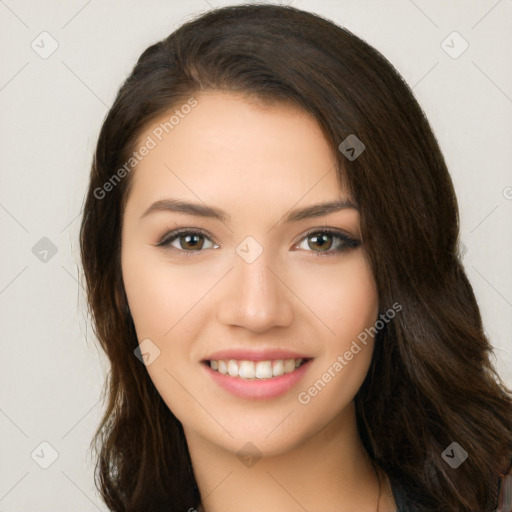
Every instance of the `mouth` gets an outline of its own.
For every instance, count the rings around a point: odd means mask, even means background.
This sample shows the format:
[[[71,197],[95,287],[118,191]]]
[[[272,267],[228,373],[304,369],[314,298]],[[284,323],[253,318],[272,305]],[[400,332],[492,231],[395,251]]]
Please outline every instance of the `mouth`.
[[[311,358],[299,358],[295,359],[281,359],[257,361],[228,359],[212,360],[201,361],[213,371],[228,376],[251,381],[267,380],[276,378],[293,372],[311,360]]]
[[[299,358],[295,359],[241,360],[227,359],[205,360],[201,362],[208,378],[225,391],[239,398],[251,400],[267,400],[276,398],[282,395],[286,395],[294,389],[305,376],[314,358]]]

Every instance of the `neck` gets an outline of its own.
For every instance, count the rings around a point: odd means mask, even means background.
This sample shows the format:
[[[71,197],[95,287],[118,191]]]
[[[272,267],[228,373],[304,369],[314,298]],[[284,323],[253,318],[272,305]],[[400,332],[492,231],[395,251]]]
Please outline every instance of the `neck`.
[[[315,510],[336,510],[340,512],[368,511],[373,512],[377,510],[379,483],[372,463],[362,444],[357,431],[354,408],[352,404],[325,427],[298,446],[278,455],[268,456],[243,464],[237,454],[211,443],[207,439],[184,427],[195,476],[200,491],[205,512],[230,512],[234,511],[257,512],[264,510],[271,512]],[[395,510],[389,507],[381,505],[380,512]]]

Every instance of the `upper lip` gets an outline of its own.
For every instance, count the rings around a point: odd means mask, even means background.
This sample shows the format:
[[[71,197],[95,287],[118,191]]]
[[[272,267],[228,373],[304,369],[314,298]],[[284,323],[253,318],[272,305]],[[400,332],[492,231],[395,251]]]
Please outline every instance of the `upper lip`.
[[[255,361],[274,360],[297,359],[308,359],[311,358],[301,353],[280,348],[254,349],[241,349],[227,349],[215,352],[210,355],[205,359],[206,361],[217,360],[240,360]]]

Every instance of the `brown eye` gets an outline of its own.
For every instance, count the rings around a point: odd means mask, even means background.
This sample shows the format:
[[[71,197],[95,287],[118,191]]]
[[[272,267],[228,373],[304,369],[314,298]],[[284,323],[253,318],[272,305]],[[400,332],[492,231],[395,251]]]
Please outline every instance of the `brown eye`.
[[[317,247],[321,251],[326,251],[330,249],[333,244],[332,239],[334,236],[328,233],[325,233],[320,235],[316,234],[310,235],[307,237],[309,241],[308,244],[309,248],[316,250]]]
[[[313,253],[317,256],[338,254],[344,251],[360,246],[361,242],[353,238],[338,230],[326,229],[322,229],[320,230],[312,231],[304,237],[298,247]]]
[[[182,249],[198,250],[202,248],[204,244],[204,239],[203,235],[197,234],[181,234],[183,235],[178,235],[177,239],[180,240],[180,244]]]
[[[219,245],[214,244],[209,237],[201,232],[188,230],[188,231],[183,230],[178,232],[174,231],[164,236],[157,246],[161,247],[174,249],[178,251],[187,252],[201,251],[204,249],[215,248]],[[210,246],[207,245],[209,242]]]

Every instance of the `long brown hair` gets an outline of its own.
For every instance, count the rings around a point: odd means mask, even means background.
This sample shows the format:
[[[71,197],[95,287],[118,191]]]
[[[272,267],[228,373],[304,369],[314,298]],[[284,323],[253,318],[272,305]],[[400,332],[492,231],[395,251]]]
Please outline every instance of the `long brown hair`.
[[[315,14],[278,5],[247,5],[218,8],[189,21],[162,41],[147,47],[120,89],[102,126],[92,166],[80,234],[81,255],[94,331],[112,366],[104,389],[108,397],[106,410],[93,442],[98,454],[95,480],[109,509],[116,511],[164,510],[182,512],[197,505],[200,499],[182,426],[160,397],[145,368],[133,354],[138,342],[123,287],[120,259],[122,217],[133,172],[118,172],[137,150],[138,138],[149,123],[205,90],[236,91],[264,102],[291,102],[315,117],[337,156],[338,176],[360,206],[362,238],[377,286],[381,311],[398,301],[403,310],[378,333],[369,373],[355,399],[359,432],[369,454],[420,508],[431,511],[490,511],[495,503],[498,477],[504,461],[512,452],[512,397],[491,364],[492,347],[483,330],[479,309],[458,253],[458,208],[452,182],[436,139],[420,106],[398,72],[379,52],[347,30]],[[468,454],[467,460],[455,470],[442,459],[442,452],[453,442],[458,442]],[[357,159],[347,159],[337,147],[351,133],[364,143],[365,150]]]

